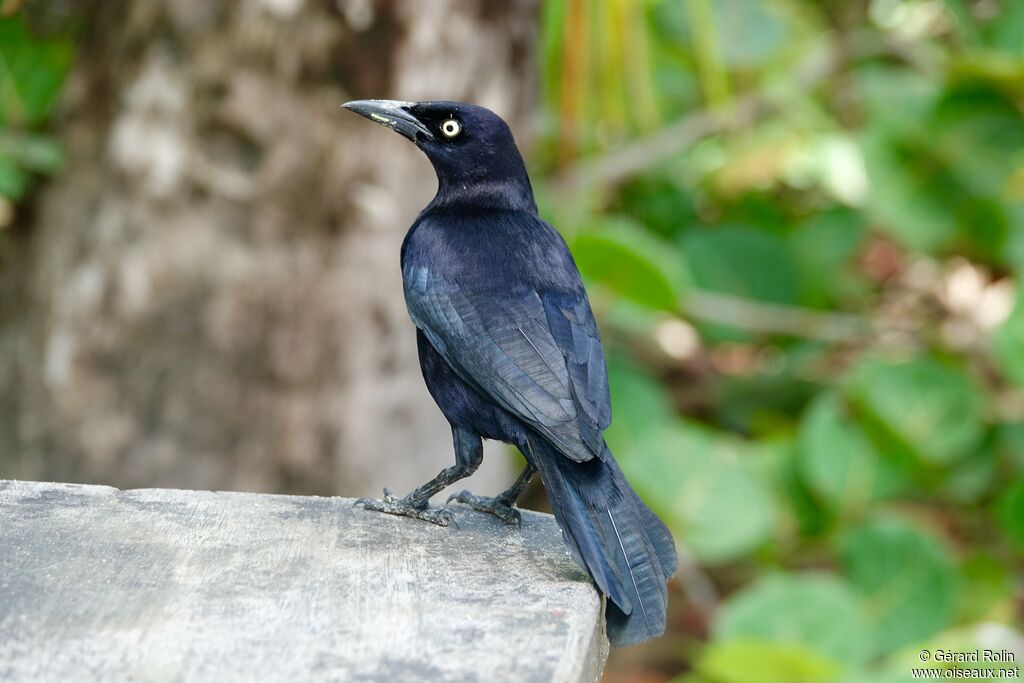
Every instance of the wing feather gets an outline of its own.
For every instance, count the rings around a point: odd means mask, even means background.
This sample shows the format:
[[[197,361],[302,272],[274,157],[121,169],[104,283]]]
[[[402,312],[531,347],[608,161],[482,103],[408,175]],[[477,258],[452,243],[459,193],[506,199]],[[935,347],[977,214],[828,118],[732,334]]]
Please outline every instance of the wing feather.
[[[404,273],[407,306],[414,321],[452,368],[474,387],[552,440],[566,457],[579,462],[603,456],[603,433],[611,418],[605,361],[596,324],[581,285],[576,292],[545,293],[531,290],[492,292],[470,290],[421,264]]]

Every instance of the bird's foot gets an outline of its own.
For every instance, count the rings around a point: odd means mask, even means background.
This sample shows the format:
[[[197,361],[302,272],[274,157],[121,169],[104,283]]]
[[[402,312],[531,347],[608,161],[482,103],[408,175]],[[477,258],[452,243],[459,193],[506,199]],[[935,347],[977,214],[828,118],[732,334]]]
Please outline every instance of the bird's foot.
[[[508,501],[500,497],[491,497],[477,496],[466,490],[450,495],[446,504],[455,501],[462,503],[477,511],[491,514],[510,525],[518,525],[522,522],[520,512]]]
[[[411,500],[407,497],[399,498],[393,495],[388,489],[384,489],[384,495],[383,499],[365,498],[356,499],[354,506],[360,506],[368,510],[376,511],[394,515],[409,517],[429,522],[441,526],[449,526],[455,517],[452,512],[443,508],[430,508],[427,501],[420,502]]]

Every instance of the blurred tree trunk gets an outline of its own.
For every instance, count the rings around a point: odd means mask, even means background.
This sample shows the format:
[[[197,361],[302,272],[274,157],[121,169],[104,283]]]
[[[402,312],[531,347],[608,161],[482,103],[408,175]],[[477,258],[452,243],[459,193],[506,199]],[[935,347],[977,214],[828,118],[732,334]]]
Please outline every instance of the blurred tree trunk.
[[[402,299],[397,257],[405,230],[436,188],[431,168],[421,154],[401,138],[338,108],[353,98],[464,99],[491,106],[521,130],[534,102],[535,2],[313,0],[138,0],[132,3],[91,3],[83,12],[83,42],[57,125],[69,155],[65,171],[38,197],[30,221],[10,237],[0,288],[0,477],[67,480],[118,485],[231,488],[317,493],[371,493],[385,483],[403,492],[453,461],[449,429],[422,385],[412,332]]]

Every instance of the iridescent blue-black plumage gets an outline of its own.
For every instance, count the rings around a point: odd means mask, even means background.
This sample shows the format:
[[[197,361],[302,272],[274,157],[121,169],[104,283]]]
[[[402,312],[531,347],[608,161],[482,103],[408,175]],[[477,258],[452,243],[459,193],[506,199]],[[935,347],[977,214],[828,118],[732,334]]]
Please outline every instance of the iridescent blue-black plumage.
[[[670,533],[630,487],[601,436],[611,419],[608,379],[599,333],[577,268],[562,237],[538,215],[526,170],[506,123],[487,109],[455,102],[387,103],[358,102],[349,107],[406,135],[426,153],[438,174],[438,193],[411,228],[402,247],[401,262],[407,307],[417,330],[421,364],[428,388],[454,430],[457,464],[405,498],[367,507],[423,518],[427,499],[441,487],[472,472],[479,461],[481,437],[515,443],[541,476],[554,514],[575,560],[586,569],[609,600],[607,614],[609,639],[620,646],[656,637],[664,631],[667,600],[666,580],[676,571],[676,554]],[[511,505],[525,482],[523,477],[501,502]]]

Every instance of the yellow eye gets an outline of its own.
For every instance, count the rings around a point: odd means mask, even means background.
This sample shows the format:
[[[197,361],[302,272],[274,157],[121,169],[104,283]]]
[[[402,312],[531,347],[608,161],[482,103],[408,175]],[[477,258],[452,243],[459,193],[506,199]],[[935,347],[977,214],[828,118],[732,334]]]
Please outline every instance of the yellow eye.
[[[455,138],[461,131],[461,125],[455,119],[450,119],[443,122],[441,126],[441,131],[446,138]]]

